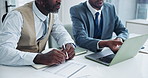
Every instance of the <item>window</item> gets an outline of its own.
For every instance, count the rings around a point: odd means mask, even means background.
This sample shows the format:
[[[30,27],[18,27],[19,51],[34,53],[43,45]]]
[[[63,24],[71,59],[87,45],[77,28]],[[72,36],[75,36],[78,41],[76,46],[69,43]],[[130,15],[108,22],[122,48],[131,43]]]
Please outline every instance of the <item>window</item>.
[[[17,5],[14,7],[9,7],[8,10],[9,8],[8,12],[14,9],[15,8],[16,8],[23,5],[28,2],[32,1],[34,0],[6,0],[8,1],[8,5]]]
[[[137,4],[136,17],[138,19],[147,19],[148,21],[148,0],[137,0]]]

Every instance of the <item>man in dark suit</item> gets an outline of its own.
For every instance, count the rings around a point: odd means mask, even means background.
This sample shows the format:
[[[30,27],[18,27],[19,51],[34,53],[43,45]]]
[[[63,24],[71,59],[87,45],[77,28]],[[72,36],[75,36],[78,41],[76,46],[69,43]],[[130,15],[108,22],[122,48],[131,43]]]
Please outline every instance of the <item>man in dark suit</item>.
[[[92,51],[96,52],[104,47],[109,47],[112,51],[116,53],[118,50],[119,49],[118,46],[122,45],[123,41],[128,38],[128,32],[127,30],[121,22],[117,15],[116,16],[115,8],[114,6],[108,3],[105,3],[104,0],[87,0],[86,2],[82,3],[81,3],[70,8],[71,20],[72,18],[73,26],[73,35],[75,39],[76,44],[79,46]],[[112,38],[113,32],[118,36],[114,39],[110,40]]]

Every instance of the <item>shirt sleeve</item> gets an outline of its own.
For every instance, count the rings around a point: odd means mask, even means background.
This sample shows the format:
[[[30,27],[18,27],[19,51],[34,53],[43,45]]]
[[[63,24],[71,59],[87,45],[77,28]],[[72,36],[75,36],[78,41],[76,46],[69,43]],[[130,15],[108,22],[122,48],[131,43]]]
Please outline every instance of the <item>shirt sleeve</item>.
[[[21,16],[20,12],[16,11],[10,11],[12,12],[8,13],[3,22],[3,24],[0,28],[0,64],[5,65],[11,65],[15,66],[20,65],[30,65],[34,64],[33,61],[33,60],[37,54],[38,53],[23,52],[16,49],[18,41],[19,41],[21,35],[21,31],[23,22],[22,15]]]
[[[57,42],[60,47],[65,44],[70,43],[74,43],[74,42],[70,35],[64,27],[58,17],[58,14],[55,14],[54,17],[54,22],[51,34]]]

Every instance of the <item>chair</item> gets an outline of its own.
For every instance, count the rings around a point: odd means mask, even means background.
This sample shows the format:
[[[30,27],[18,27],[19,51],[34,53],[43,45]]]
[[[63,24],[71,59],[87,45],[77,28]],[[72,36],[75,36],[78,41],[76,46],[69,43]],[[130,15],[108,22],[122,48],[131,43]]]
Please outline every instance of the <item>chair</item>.
[[[50,48],[54,48],[52,47],[57,48],[59,47],[57,43],[52,36],[50,36],[48,42],[49,49]],[[70,24],[66,25],[64,25],[65,28],[71,36],[72,38],[73,40],[74,38],[72,34],[72,25]]]

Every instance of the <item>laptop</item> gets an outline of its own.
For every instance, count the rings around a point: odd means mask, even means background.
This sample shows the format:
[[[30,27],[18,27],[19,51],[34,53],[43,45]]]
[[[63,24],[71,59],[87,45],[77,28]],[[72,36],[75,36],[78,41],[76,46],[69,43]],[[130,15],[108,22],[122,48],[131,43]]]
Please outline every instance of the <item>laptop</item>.
[[[136,56],[140,49],[146,41],[148,37],[148,34],[144,35],[143,35],[127,39],[122,45],[116,54],[115,54],[108,48],[109,49],[104,49],[103,51],[91,54],[85,56],[86,58],[102,64],[109,66],[113,65],[126,60],[131,58],[135,56]]]

